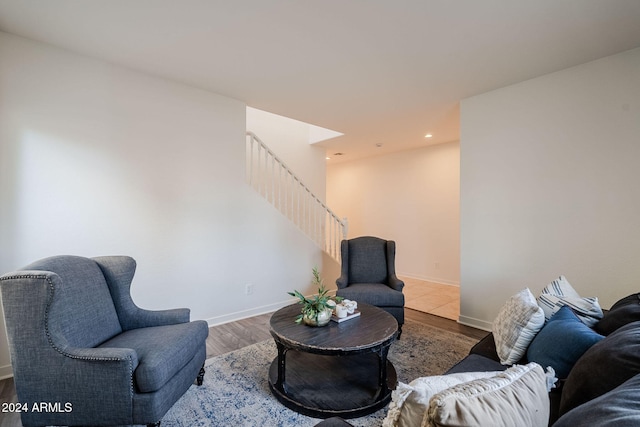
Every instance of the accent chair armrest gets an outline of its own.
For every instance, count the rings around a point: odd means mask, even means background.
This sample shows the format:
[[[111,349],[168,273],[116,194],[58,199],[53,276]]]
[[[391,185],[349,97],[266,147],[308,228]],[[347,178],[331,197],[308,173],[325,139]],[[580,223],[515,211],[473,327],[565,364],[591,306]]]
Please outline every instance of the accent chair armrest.
[[[349,248],[347,240],[342,240],[340,245],[341,261],[341,276],[336,280],[336,284],[338,289],[342,289],[347,287],[349,283],[349,274],[348,267],[349,263],[348,259],[349,255]]]
[[[111,414],[133,414],[134,371],[139,363],[135,350],[120,348],[67,348],[63,350],[59,349],[60,357],[55,357],[47,367],[41,367],[39,373],[34,373],[35,381],[40,383],[40,390],[47,390],[48,398],[41,392],[33,398],[40,400],[49,399],[53,402],[59,401],[72,403],[72,414],[79,419],[88,419],[106,411]],[[123,415],[120,421],[125,424],[130,424],[133,419]],[[81,376],[73,375],[77,372],[82,372]]]
[[[404,286],[404,282],[398,278],[395,274],[388,276],[388,286],[397,291],[402,291]]]
[[[81,360],[99,362],[124,362],[131,365],[133,372],[138,364],[138,358],[135,350],[127,348],[82,348],[68,347],[66,348],[55,348],[64,356],[66,356],[76,360]]]
[[[31,405],[40,402],[62,402],[69,413],[69,420],[80,419],[89,420],[102,413],[116,414],[118,425],[132,425],[134,382],[134,372],[138,364],[137,354],[134,350],[121,348],[83,348],[67,347],[51,342],[52,346],[36,349],[36,356],[29,369],[14,369],[14,376],[21,402]],[[43,414],[27,414],[27,422],[33,418],[43,416]],[[55,424],[55,417],[46,422],[41,418],[37,418],[39,422]],[[50,341],[56,341],[53,336]],[[18,363],[19,358],[13,362]]]
[[[136,268],[136,263],[133,258],[126,256],[108,256],[92,258],[99,266],[105,277],[123,330],[128,330],[147,327],[160,326],[181,323],[186,323],[190,321],[190,309],[183,308],[155,311],[142,309],[135,304],[131,297],[130,288]]]
[[[158,326],[162,326],[183,323],[188,323],[190,320],[190,309],[186,308],[181,308],[162,310],[147,310],[139,308],[136,312],[136,321],[132,324],[134,327],[126,329],[132,329],[144,327]]]
[[[342,289],[348,286],[348,279],[345,275],[341,275],[336,281],[336,284],[338,289]]]

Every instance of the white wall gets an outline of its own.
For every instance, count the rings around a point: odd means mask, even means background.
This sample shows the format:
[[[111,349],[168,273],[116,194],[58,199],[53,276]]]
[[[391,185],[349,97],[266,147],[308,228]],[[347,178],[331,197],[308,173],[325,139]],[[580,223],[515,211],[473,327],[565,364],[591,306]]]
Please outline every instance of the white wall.
[[[327,167],[327,203],[341,217],[346,216],[349,221],[349,238],[365,235],[371,235],[397,241],[396,270],[400,274],[447,284],[459,284],[459,143],[453,142],[338,164]]]
[[[640,48],[463,100],[461,107],[461,318],[462,322],[489,327],[506,298],[527,286],[537,295],[544,285],[563,273],[582,296],[598,296],[605,309],[618,299],[638,290],[640,241],[640,167]]]
[[[139,261],[132,292],[137,304],[152,309],[190,306],[193,318],[217,323],[272,310],[291,300],[286,291],[309,285],[312,267],[323,263],[320,251],[244,182],[245,104],[210,92],[149,76],[0,32],[0,228],[0,274],[11,271],[37,259],[56,254],[98,255],[127,254]],[[10,374],[7,341],[0,336],[0,377]],[[254,293],[246,296],[244,292],[246,283],[254,284]]]

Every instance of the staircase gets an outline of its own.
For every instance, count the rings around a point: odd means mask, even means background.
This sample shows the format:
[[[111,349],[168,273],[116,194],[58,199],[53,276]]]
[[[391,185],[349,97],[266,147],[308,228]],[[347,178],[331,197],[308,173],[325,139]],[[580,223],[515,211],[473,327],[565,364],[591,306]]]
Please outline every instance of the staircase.
[[[315,195],[311,191],[256,135],[251,132],[247,133],[246,178],[248,183],[260,194],[292,222],[320,248],[340,264],[340,241],[346,238],[348,225],[346,218],[341,219],[332,211]]]

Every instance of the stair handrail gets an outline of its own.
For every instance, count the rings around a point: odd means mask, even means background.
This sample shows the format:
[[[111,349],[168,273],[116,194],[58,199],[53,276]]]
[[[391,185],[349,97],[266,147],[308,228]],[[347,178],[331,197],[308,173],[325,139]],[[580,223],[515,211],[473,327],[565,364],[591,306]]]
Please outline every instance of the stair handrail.
[[[247,182],[273,205],[298,226],[304,233],[318,244],[322,249],[339,262],[339,247],[341,239],[346,239],[348,228],[348,222],[346,218],[341,219],[317,196],[308,187],[260,138],[251,131],[247,131],[248,143],[247,169],[246,174]],[[324,225],[319,224],[319,215],[317,210],[312,214],[309,206],[304,205],[313,202],[325,215]],[[285,195],[282,188],[288,184],[282,184],[283,174],[285,174],[285,180],[290,177],[291,187]],[[254,156],[254,142],[258,144],[257,160]],[[302,201],[299,192],[306,194],[306,199]],[[311,220],[310,215],[314,216],[314,224],[310,226]],[[294,199],[297,199],[297,206],[293,207]],[[310,218],[302,218],[302,214],[307,214]],[[271,162],[271,173],[269,173],[269,162]],[[264,156],[264,163],[260,157]],[[276,177],[276,163],[278,168]],[[296,207],[297,214],[293,212]]]

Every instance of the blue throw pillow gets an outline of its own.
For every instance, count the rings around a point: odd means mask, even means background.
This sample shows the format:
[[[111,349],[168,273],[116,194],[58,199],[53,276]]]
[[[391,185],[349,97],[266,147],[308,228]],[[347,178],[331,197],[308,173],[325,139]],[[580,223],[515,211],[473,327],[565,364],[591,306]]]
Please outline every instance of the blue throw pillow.
[[[536,362],[544,368],[551,366],[555,371],[557,377],[563,379],[568,377],[569,373],[577,360],[592,346],[604,338],[583,323],[568,306],[564,306],[553,315],[532,341],[527,351],[527,358],[529,362]]]

